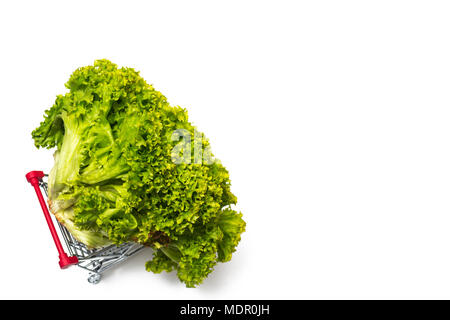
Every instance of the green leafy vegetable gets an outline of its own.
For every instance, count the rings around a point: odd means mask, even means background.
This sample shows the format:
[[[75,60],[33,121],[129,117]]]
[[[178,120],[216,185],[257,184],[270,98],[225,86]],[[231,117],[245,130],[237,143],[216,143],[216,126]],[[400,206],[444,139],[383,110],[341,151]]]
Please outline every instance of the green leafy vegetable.
[[[69,92],[58,96],[53,106],[46,112],[44,121],[31,133],[37,147],[56,148],[54,155],[55,163],[49,175],[49,205],[52,212],[78,240],[90,247],[96,247],[133,241],[152,247],[154,251],[153,259],[146,264],[146,269],[155,273],[176,270],[179,278],[189,287],[197,286],[213,269],[217,262],[229,261],[246,227],[241,214],[232,209],[231,205],[236,204],[236,197],[231,193],[229,175],[220,162],[212,157],[208,140],[189,123],[186,109],[170,106],[164,96],[141,78],[138,72],[131,68],[119,68],[108,60],[97,60],[94,65],[77,69],[66,84]],[[191,150],[204,150],[203,157]],[[181,143],[183,136],[190,138]]]

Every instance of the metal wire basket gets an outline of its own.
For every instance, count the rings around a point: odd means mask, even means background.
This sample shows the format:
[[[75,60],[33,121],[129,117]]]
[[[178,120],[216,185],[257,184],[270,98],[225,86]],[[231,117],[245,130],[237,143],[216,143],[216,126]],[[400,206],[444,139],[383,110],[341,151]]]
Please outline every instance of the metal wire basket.
[[[52,218],[48,210],[47,205],[42,195],[41,188],[48,197],[47,184],[44,179],[47,175],[40,171],[31,171],[26,176],[27,180],[31,183],[35,190],[44,213],[48,225],[58,251],[60,260],[59,264],[62,269],[74,264],[88,271],[89,271],[88,282],[96,285],[101,279],[102,273],[114,266],[124,261],[144,248],[141,244],[130,242],[122,244],[118,246],[113,244],[108,246],[96,249],[90,249],[84,244],[76,240],[70,232],[56,219]],[[53,220],[56,220],[58,227],[59,225],[60,234],[65,242],[66,248],[70,256],[67,255],[62,246],[55,228],[54,229]]]

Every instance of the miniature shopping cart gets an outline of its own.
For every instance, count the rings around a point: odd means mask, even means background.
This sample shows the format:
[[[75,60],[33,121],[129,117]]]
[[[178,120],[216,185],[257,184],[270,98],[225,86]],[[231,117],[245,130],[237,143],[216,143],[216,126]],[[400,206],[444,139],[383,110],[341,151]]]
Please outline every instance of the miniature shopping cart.
[[[59,254],[59,264],[62,269],[75,264],[84,269],[89,270],[88,283],[97,284],[101,279],[102,273],[140,251],[143,247],[142,245],[132,242],[125,243],[118,246],[113,244],[108,246],[96,249],[90,249],[82,243],[76,240],[70,232],[56,219],[61,235],[64,240],[69,255],[65,252],[53,223],[52,219],[41,191],[41,187],[48,197],[47,184],[43,179],[48,176],[41,171],[32,171],[25,175],[28,182],[33,186],[35,190],[49,228]]]

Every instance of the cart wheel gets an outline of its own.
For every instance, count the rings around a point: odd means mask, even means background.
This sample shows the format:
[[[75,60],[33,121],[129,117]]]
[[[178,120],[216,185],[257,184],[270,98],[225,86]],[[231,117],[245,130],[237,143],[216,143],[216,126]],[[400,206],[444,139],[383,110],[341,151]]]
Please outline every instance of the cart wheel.
[[[92,273],[88,278],[88,282],[92,284],[96,284],[100,282],[101,278],[101,274],[96,273]]]

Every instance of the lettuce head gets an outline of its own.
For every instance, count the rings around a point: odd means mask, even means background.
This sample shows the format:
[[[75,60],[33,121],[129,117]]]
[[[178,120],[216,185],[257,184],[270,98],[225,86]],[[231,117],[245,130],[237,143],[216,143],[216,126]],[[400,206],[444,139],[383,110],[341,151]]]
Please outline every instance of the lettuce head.
[[[187,112],[184,108],[170,106],[165,97],[150,85],[132,68],[121,68],[107,60],[96,60],[93,66],[78,68],[71,76],[66,85],[68,92],[57,97],[53,106],[45,112],[44,119],[32,133],[36,147],[54,149],[54,165],[49,174],[49,206],[51,211],[76,239],[91,248],[133,241],[154,248],[152,259],[146,263],[146,269],[155,273],[176,270],[179,279],[189,287],[194,287],[202,282],[219,262],[229,261],[239,242],[246,226],[241,213],[231,208],[237,200],[230,190],[229,173],[219,161],[211,154],[209,142],[188,120]]]

